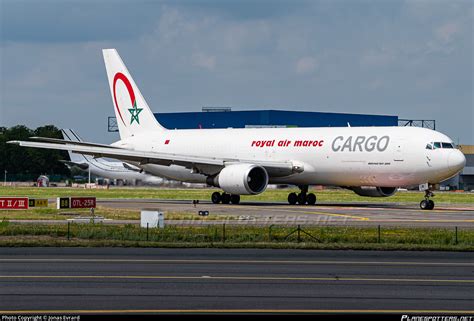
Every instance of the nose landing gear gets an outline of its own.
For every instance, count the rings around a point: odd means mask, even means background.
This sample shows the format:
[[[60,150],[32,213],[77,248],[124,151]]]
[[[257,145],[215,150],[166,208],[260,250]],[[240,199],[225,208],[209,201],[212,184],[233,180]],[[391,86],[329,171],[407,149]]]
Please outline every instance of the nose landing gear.
[[[300,188],[301,192],[297,194],[293,192],[288,195],[288,202],[290,205],[294,205],[297,203],[301,205],[307,204],[310,205],[314,205],[316,202],[316,195],[312,193],[307,194],[308,190],[308,186],[306,185],[304,186],[297,186]]]
[[[420,208],[424,210],[433,210],[435,205],[433,200],[430,199],[430,197],[434,197],[434,193],[429,190],[429,189],[425,191],[425,199],[420,202]]]

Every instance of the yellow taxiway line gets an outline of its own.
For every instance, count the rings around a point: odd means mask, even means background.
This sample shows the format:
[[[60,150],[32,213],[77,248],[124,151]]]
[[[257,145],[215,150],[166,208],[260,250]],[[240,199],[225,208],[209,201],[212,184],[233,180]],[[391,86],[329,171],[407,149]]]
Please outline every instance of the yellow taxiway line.
[[[315,211],[296,211],[281,209],[272,209],[272,211],[281,212],[288,212],[296,214],[307,214],[325,216],[354,219],[355,220],[368,221],[371,220],[367,217],[350,215],[342,214],[331,213]]]
[[[365,216],[361,216],[344,214],[334,213],[319,211],[292,210],[291,207],[285,207],[283,208],[272,209],[272,211],[279,212],[286,212],[296,214],[305,214],[325,216],[340,218],[345,218],[354,220],[365,221],[370,221],[374,223],[381,222],[413,222],[454,223],[474,223],[474,220],[470,220],[460,219],[459,220],[453,219],[397,219],[392,220],[374,219]],[[387,208],[368,208],[346,207],[335,208],[342,210],[353,209],[358,209],[366,211],[373,210],[387,210]],[[437,212],[446,214],[446,212],[442,210],[433,210],[428,213],[424,210],[410,209],[402,209],[408,211],[426,214]],[[400,211],[400,209],[392,209],[388,208],[388,210],[395,210]],[[330,209],[335,209],[333,208],[327,208]],[[258,208],[260,207],[254,206]]]
[[[428,211],[417,208],[409,208],[379,207],[370,207],[374,204],[365,203],[361,203],[359,206],[355,205],[346,206],[342,206],[335,204],[332,206],[328,206],[324,204],[317,204],[313,207],[308,207],[308,205],[279,205],[276,209],[285,209],[291,210],[295,213],[298,213],[298,209],[304,209],[313,208],[325,210],[359,210],[364,211],[377,210],[400,211],[400,210],[412,212],[417,212],[426,214],[433,213],[442,213],[449,214],[446,212],[463,212],[467,211],[469,212],[474,211],[474,208],[449,208],[441,207]],[[242,208],[242,205],[225,205],[227,206],[222,208]],[[245,208],[254,208],[261,209],[261,206],[250,205],[244,204]],[[272,210],[276,210],[275,209],[271,208]],[[387,203],[389,205],[391,204]]]
[[[300,209],[304,207],[280,206],[282,207],[277,208],[273,208],[270,210],[277,212],[287,212],[295,214],[306,214],[321,215],[338,217],[355,219],[360,220],[369,220],[369,218],[365,217],[349,215],[344,214],[332,213],[316,211],[299,211],[294,209]],[[249,205],[245,205],[245,208],[253,208],[260,209],[263,207],[259,206]],[[242,209],[242,206],[236,205],[232,206],[232,205],[224,207],[227,208],[233,208]]]

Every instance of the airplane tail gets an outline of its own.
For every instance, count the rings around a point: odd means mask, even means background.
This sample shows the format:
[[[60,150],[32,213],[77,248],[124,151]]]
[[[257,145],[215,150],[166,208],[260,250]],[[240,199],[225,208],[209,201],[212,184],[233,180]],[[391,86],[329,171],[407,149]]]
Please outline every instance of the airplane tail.
[[[167,130],[159,124],[127,69],[116,50],[117,49],[103,49],[103,54],[113,103],[118,126],[121,139],[140,134],[158,130]]]
[[[74,132],[73,130],[69,129],[61,129],[62,135],[64,139],[65,140],[75,142],[81,142],[83,141],[81,137]],[[76,163],[82,163],[87,162],[87,159],[85,159],[85,156],[81,154],[73,153],[70,151],[68,151],[69,157],[70,157],[70,161]]]

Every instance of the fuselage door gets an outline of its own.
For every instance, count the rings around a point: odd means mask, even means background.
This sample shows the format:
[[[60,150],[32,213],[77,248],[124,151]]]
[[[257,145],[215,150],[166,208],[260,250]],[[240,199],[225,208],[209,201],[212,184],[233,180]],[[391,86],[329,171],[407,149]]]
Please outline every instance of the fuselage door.
[[[436,143],[430,142],[432,143],[428,143],[425,148],[425,155],[426,163],[428,167],[432,167],[433,154],[434,150],[440,147],[439,144],[440,143]]]

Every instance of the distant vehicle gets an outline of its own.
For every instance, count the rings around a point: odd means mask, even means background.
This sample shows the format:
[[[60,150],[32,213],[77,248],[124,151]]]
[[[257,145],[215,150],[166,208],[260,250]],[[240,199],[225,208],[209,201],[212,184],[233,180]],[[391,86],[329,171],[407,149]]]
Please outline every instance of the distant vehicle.
[[[185,182],[204,183],[221,188],[224,193],[214,192],[211,197],[212,203],[240,203],[240,195],[253,195],[263,193],[269,184],[289,184],[298,186],[302,192],[288,194],[288,203],[293,204],[316,204],[316,196],[308,191],[308,185],[328,185],[346,187],[361,196],[384,197],[394,195],[398,188],[428,183],[424,199],[420,203],[421,209],[434,209],[434,204],[429,186],[450,178],[463,169],[466,159],[449,137],[437,131],[412,127],[370,127],[276,128],[169,130],[160,125],[150,109],[120,57],[115,49],[104,49],[103,53],[110,89],[121,140],[109,145],[81,142],[70,142],[61,140],[36,137],[39,142],[23,141],[9,142],[28,147],[68,150],[97,157],[109,157],[119,159],[155,175]]]
[[[62,162],[71,169],[75,168],[85,172],[91,172],[91,175],[104,178],[123,181],[129,184],[138,182],[139,181],[145,184],[156,185],[163,183],[163,179],[149,174],[142,169],[131,164],[119,161],[113,161],[102,158],[95,158],[91,156],[72,152],[69,150],[68,152],[70,159],[69,161],[63,160]],[[83,142],[82,138],[75,132],[71,129],[63,129],[61,130],[64,140],[79,143]],[[84,177],[80,176],[82,180]]]
[[[50,186],[49,179],[46,175],[40,175],[37,179],[36,186],[39,187],[48,187]]]

